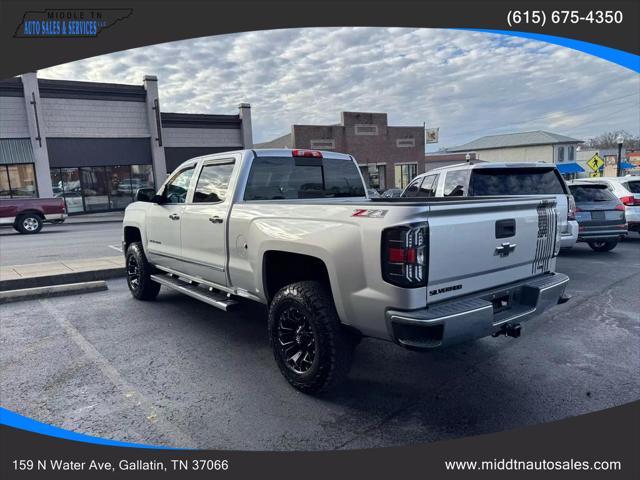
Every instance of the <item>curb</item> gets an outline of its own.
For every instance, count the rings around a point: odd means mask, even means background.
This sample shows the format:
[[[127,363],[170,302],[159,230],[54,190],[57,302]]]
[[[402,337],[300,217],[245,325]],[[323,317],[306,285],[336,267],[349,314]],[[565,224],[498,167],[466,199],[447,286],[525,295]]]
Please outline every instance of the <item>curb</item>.
[[[124,219],[108,219],[102,220],[94,219],[88,220],[70,221],[67,219],[66,221],[60,224],[61,225],[75,225],[90,224],[113,223],[122,223]]]
[[[114,267],[105,269],[74,272],[52,275],[14,279],[0,281],[0,294],[6,291],[13,290],[52,286],[85,282],[92,282],[126,276],[126,272],[124,267]]]
[[[47,298],[75,294],[103,291],[108,289],[106,282],[105,280],[68,284],[43,286],[39,287],[12,290],[0,292],[0,304],[37,299],[40,298]]]

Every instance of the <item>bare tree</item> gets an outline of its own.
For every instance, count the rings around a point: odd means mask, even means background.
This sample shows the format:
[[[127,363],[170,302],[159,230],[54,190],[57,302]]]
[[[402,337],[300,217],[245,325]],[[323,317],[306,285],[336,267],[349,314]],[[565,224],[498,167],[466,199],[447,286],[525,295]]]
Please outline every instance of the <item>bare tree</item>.
[[[612,149],[617,148],[617,138],[620,134],[624,139],[624,145],[625,149],[635,149],[640,148],[640,136],[635,136],[624,130],[618,130],[616,131],[605,132],[595,137],[589,139],[585,141],[585,146],[594,149]]]

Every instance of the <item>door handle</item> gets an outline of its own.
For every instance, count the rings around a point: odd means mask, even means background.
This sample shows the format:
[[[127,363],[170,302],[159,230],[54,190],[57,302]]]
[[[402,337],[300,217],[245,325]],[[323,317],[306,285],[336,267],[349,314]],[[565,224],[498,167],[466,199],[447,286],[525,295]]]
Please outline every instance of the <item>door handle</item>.
[[[209,218],[209,220],[210,222],[219,224],[223,223],[223,219],[221,217],[217,216],[213,216]]]
[[[179,220],[180,218],[180,216],[178,214],[174,213],[170,215],[169,214],[169,218],[172,220]]]

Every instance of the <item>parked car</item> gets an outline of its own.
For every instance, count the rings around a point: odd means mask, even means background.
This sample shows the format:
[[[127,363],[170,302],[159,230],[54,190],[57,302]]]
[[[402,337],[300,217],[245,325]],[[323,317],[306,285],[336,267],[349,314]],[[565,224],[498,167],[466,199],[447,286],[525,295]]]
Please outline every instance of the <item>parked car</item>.
[[[625,209],[625,217],[627,221],[629,231],[640,232],[640,176],[634,175],[630,175],[623,177],[598,177],[581,179],[581,181],[602,184],[606,185],[622,203]]]
[[[57,223],[62,223],[67,217],[63,198],[11,198],[11,199],[0,199],[0,225],[12,226],[17,231],[23,234],[30,234],[37,233],[42,229],[44,222]]]
[[[578,224],[575,218],[575,203],[564,180],[554,165],[543,163],[500,163],[484,162],[479,164],[466,163],[433,169],[416,177],[405,189],[402,194],[403,197],[437,197],[482,196],[541,195],[553,195],[556,200],[556,207],[558,214],[558,226],[561,234],[560,247],[566,249],[573,247],[578,239]]]
[[[383,198],[399,198],[401,195],[403,190],[398,188],[391,188],[382,193],[381,196]]]
[[[145,188],[137,192],[137,201],[126,207],[123,225],[123,246],[129,290],[137,300],[153,300],[163,285],[224,310],[233,308],[239,297],[268,305],[268,332],[276,364],[291,386],[312,394],[337,384],[348,372],[354,348],[362,335],[392,341],[409,349],[428,350],[492,335],[519,336],[521,324],[563,300],[568,277],[554,271],[559,245],[555,196],[523,197],[452,198],[449,202],[407,198],[367,198],[357,163],[350,155],[308,150],[256,149],[210,155],[189,160],[176,169],[157,193]]]
[[[613,250],[620,239],[627,235],[627,226],[625,218],[625,207],[615,195],[609,189],[606,184],[576,180],[567,183],[576,203],[576,218],[579,224],[579,231],[578,242],[586,242],[594,251],[603,252]]]

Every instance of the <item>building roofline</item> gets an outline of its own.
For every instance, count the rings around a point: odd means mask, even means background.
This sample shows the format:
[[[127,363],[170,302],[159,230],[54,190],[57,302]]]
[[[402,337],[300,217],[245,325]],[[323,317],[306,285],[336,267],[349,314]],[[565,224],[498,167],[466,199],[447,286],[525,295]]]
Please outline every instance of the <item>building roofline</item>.
[[[146,98],[146,89],[141,85],[137,85],[79,81],[46,79],[38,78],[38,86],[41,98],[91,99],[100,100],[139,101],[144,102]]]
[[[177,113],[173,112],[161,112],[161,120],[164,128],[237,128],[241,125],[242,121],[238,115],[210,114]]]

